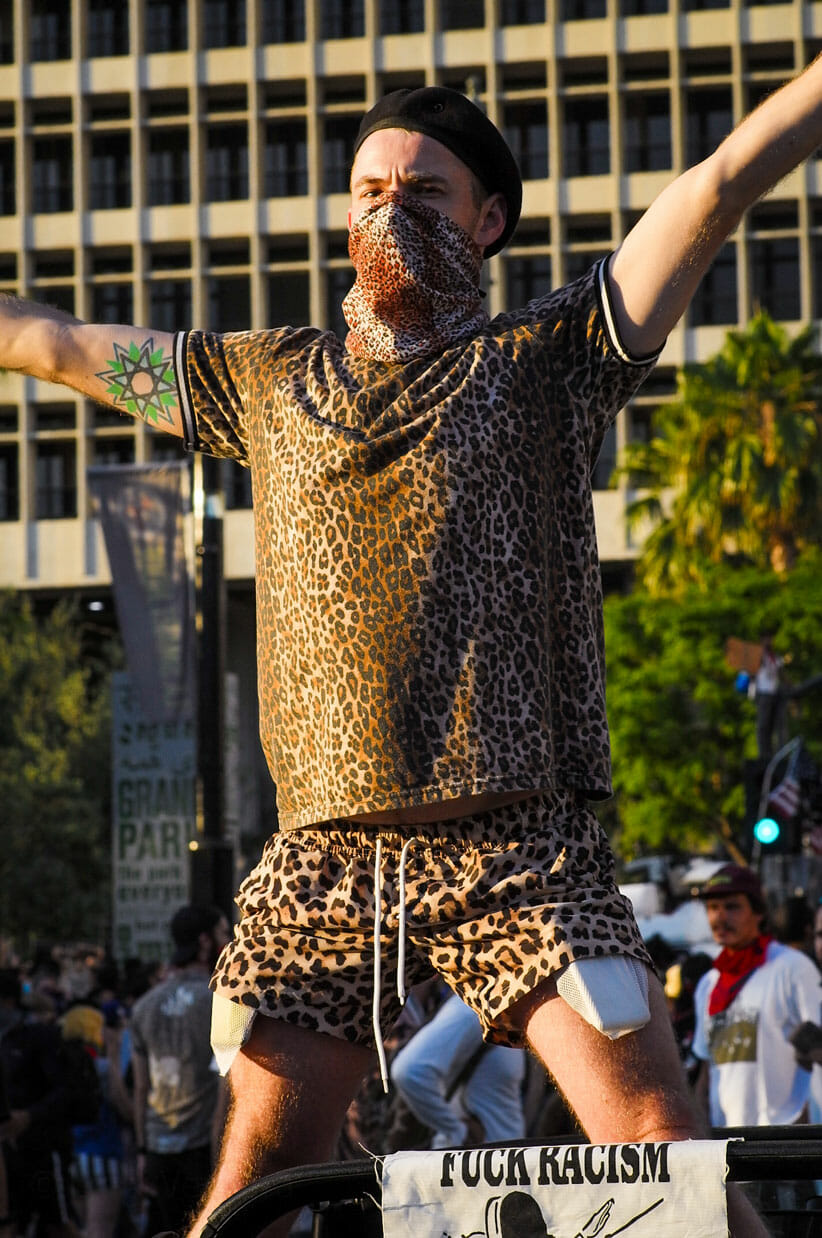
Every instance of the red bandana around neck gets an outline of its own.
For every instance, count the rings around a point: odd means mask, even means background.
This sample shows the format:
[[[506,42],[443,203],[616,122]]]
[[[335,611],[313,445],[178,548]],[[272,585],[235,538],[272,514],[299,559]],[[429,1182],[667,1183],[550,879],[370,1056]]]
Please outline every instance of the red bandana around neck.
[[[771,936],[762,934],[758,936],[749,946],[739,950],[724,949],[714,962],[714,968],[720,972],[719,977],[710,994],[708,1008],[708,1014],[712,1016],[725,1011],[737,995],[752,972],[764,963],[768,945],[773,940]]]
[[[483,252],[465,230],[441,212],[412,197],[392,191],[381,194],[350,229],[349,253],[358,277],[343,302],[343,312],[349,328],[345,346],[353,355],[381,361],[399,363],[433,354],[477,332],[488,321],[479,284]]]

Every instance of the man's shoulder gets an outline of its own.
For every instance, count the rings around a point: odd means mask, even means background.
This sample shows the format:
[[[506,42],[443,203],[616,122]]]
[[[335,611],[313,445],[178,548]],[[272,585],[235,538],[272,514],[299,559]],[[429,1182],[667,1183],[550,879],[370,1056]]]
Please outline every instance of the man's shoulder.
[[[822,982],[822,978],[815,964],[809,956],[799,949],[774,940],[768,944],[765,967],[777,970],[791,972],[803,977],[814,978]]]

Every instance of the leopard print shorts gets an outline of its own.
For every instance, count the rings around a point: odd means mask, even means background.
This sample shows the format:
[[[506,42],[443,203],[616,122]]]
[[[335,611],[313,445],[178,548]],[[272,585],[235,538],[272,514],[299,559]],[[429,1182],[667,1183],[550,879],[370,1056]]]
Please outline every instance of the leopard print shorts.
[[[375,903],[378,897],[384,982],[380,994],[380,1025],[389,1028],[401,1009],[393,978],[398,966],[401,881],[407,943],[404,971],[408,988],[436,973],[478,1013],[486,1040],[505,1045],[522,1045],[522,1032],[509,1012],[516,1002],[571,961],[606,955],[627,955],[651,965],[628,901],[616,888],[612,855],[605,835],[589,806],[574,793],[551,791],[466,818],[397,829],[339,821],[272,835],[259,863],[240,888],[237,901],[242,914],[232,943],[224,950],[211,983],[216,993],[257,1012],[364,1045],[374,1045],[371,1023],[375,940]],[[377,838],[381,839],[381,870],[377,873]]]

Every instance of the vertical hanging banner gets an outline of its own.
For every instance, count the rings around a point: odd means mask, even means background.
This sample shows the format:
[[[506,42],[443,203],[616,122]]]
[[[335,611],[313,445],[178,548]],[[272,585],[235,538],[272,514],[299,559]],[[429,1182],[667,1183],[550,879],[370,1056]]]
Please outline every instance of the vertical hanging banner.
[[[185,461],[156,464],[89,467],[88,484],[96,500],[111,571],[115,603],[128,666],[144,717],[151,722],[177,721],[194,717],[195,683],[194,573],[186,551],[185,516],[190,504],[189,462]]]
[[[598,1238],[659,1238],[716,1238],[727,1233],[725,1190],[727,1141],[686,1141],[680,1142],[517,1148],[483,1148],[455,1151],[403,1152],[384,1158],[382,1177],[382,1212],[385,1238],[414,1238],[423,1233],[445,1238]]]
[[[112,851],[114,955],[120,959],[139,957],[148,961],[166,959],[170,948],[169,921],[178,907],[190,900],[189,842],[195,837],[196,737],[192,718],[155,722],[145,716],[130,675],[121,672],[113,675],[113,824]]]

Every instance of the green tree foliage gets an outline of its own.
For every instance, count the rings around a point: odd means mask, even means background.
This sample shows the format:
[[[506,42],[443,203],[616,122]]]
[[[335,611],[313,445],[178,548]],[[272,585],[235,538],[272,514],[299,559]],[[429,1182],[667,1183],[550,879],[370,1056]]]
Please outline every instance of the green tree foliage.
[[[742,332],[729,332],[721,351],[707,363],[683,367],[678,378],[678,398],[658,409],[651,441],[632,445],[625,452],[618,472],[646,494],[628,507],[632,523],[652,522],[638,567],[640,580],[653,592],[672,591],[707,581],[711,565],[729,561],[784,572],[790,569],[803,549],[822,542],[822,361],[815,351],[811,327],[793,339],[763,311]]]
[[[734,690],[735,672],[725,663],[725,643],[730,636],[757,641],[762,630],[772,630],[777,651],[790,656],[790,680],[797,685],[822,671],[822,551],[809,548],[791,572],[781,577],[767,569],[707,568],[702,587],[690,586],[676,597],[639,590],[628,596],[606,599],[606,640],[608,664],[608,699],[612,738],[617,823],[612,831],[615,847],[625,857],[657,850],[703,850],[715,843],[743,842],[743,760],[756,754],[754,704]],[[817,762],[822,762],[822,691],[816,690],[791,702],[789,714],[790,733],[801,733]]]
[[[46,619],[37,619],[26,601],[12,593],[0,594],[0,817],[3,826],[0,853],[0,932],[25,949],[35,940],[102,939],[109,908],[109,866],[110,730],[108,677],[104,670],[83,665],[79,617],[72,608],[59,604]]]

